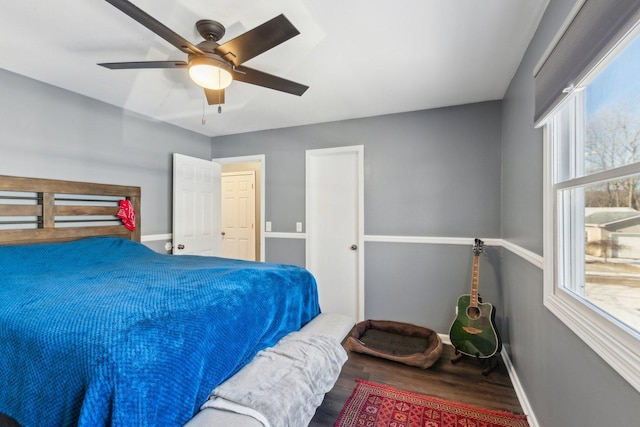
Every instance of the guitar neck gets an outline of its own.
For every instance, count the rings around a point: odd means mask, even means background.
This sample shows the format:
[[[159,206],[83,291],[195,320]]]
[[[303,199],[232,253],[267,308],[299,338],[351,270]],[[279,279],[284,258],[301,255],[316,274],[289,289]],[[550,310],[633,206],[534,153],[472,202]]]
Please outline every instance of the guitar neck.
[[[473,262],[472,281],[470,300],[470,307],[478,307],[478,291],[479,269],[479,254],[474,254]]]

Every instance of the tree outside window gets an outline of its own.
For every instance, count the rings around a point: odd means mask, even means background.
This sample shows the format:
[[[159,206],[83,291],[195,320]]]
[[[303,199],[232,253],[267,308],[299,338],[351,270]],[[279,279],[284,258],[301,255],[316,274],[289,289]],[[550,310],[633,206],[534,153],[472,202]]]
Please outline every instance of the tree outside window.
[[[619,169],[621,177],[598,180],[573,190],[580,197],[574,197],[572,201],[584,200],[584,256],[583,273],[584,284],[569,286],[572,291],[640,333],[640,174],[625,175],[625,166],[640,163],[640,65],[640,39],[636,39],[590,83],[578,98],[578,114],[569,115],[576,118],[575,125],[581,127],[574,135],[584,140],[575,142],[575,146],[583,148],[585,156],[576,155],[577,171],[582,171],[583,176],[609,177]]]

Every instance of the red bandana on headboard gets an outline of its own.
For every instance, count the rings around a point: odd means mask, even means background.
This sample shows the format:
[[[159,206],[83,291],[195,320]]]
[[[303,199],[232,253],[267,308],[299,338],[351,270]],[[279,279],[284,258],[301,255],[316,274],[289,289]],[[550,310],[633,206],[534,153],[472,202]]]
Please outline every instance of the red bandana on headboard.
[[[119,201],[120,208],[116,216],[121,219],[124,225],[128,230],[133,231],[135,230],[135,212],[131,203],[129,200],[124,199]]]

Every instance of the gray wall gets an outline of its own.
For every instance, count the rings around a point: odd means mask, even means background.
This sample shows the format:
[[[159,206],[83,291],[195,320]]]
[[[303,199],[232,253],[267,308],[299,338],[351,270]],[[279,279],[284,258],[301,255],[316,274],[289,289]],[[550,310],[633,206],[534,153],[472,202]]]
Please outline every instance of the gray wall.
[[[449,237],[500,237],[542,255],[542,132],[533,128],[533,67],[564,20],[575,0],[551,0],[540,26],[502,103],[494,102],[215,138],[211,146],[209,138],[132,114],[105,104],[0,69],[0,174],[140,185],[143,192],[143,234],[170,233],[171,155],[172,151],[202,158],[266,154],[266,219],[273,222],[273,231],[294,232],[296,221],[304,221],[304,150],[357,144],[365,146],[365,234],[372,235],[444,236]],[[486,300],[496,303],[503,339],[526,393],[542,426],[575,426],[636,425],[640,415],[639,394],[542,305],[542,271],[508,251],[489,247],[480,265],[481,290]],[[365,244],[366,317],[410,321],[447,333],[457,295],[468,291],[470,264],[470,249],[464,246],[381,243]],[[304,241],[292,239],[267,239],[266,248],[267,261],[304,265]]]
[[[354,145],[364,145],[365,181],[365,235],[471,237],[500,237],[500,102],[487,102],[470,105],[219,137],[213,138],[213,157],[226,157],[265,154],[265,171],[266,221],[271,221],[273,232],[295,232],[295,222],[305,219],[305,150]],[[426,326],[446,334],[454,315],[454,308],[458,295],[469,292],[471,265],[471,246],[368,242],[365,246],[365,317],[406,321]],[[267,239],[265,260],[304,264],[304,244],[299,240]],[[487,301],[497,302],[500,298],[499,261],[483,257],[481,268],[481,291]]]
[[[176,152],[206,159],[212,158],[210,138],[128,112],[116,107],[0,69],[0,174],[116,184],[142,186],[142,235],[171,233],[171,153]]]
[[[543,306],[543,275],[541,270],[507,251],[503,251],[502,272],[505,291],[503,297],[505,314],[508,320],[503,326],[510,338],[506,347],[538,420],[542,426],[636,426],[640,417],[640,395],[634,389]],[[503,159],[502,196],[502,237],[542,256],[543,235],[542,230],[543,148],[542,131],[533,128],[533,68],[569,13],[575,0],[552,0],[503,101],[502,110],[502,155]]]

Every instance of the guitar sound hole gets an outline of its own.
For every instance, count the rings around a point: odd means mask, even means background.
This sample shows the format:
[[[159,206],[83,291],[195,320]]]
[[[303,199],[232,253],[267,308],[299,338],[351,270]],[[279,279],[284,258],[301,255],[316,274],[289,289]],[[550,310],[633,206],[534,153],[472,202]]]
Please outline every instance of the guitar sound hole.
[[[474,319],[474,320],[479,318],[480,316],[480,311],[478,307],[473,307],[471,306],[467,308],[467,314],[469,318]]]

